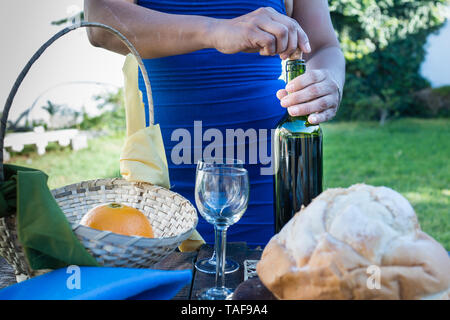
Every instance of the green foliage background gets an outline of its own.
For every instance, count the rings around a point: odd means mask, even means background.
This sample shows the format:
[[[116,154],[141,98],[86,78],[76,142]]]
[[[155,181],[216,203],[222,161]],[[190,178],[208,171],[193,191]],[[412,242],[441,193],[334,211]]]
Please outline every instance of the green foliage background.
[[[414,94],[418,91],[430,85],[419,73],[420,66],[424,59],[426,53],[424,45],[428,36],[440,28],[445,21],[444,12],[449,0],[329,0],[330,9],[334,26],[338,34],[347,62],[347,76],[344,97],[336,119],[367,120],[377,120],[384,122],[387,118],[405,116],[425,116],[427,112],[421,105],[415,103]]]

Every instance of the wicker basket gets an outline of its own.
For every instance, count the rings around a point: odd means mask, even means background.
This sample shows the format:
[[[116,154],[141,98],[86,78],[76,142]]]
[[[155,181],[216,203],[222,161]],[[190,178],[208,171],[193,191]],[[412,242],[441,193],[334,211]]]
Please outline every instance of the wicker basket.
[[[52,191],[53,196],[73,227],[74,233],[87,250],[93,255],[100,265],[112,267],[124,267],[147,268],[154,265],[176,249],[184,240],[188,239],[196,227],[198,219],[196,210],[189,201],[180,195],[164,188],[146,183],[131,183],[119,178],[86,181],[60,188]],[[151,223],[155,234],[155,238],[147,238],[121,235],[106,231],[101,231],[86,227],[78,224],[85,213],[94,206],[110,202],[117,202],[137,208],[147,216]],[[116,30],[103,24],[83,22],[63,29],[43,45],[30,60],[16,81],[6,103],[2,117],[0,131],[0,150],[3,150],[3,144],[8,114],[15,95],[21,83],[32,65],[51,44],[66,33],[81,27],[99,27],[107,30],[118,36],[127,46],[137,59],[145,82],[150,110],[150,124],[154,123],[152,97],[150,83],[142,60],[133,45],[121,34]],[[0,219],[0,254],[12,265],[19,280],[35,276],[46,272],[49,270],[32,270],[28,264],[22,247],[18,240],[15,215]],[[3,182],[3,154],[0,152],[0,178]]]

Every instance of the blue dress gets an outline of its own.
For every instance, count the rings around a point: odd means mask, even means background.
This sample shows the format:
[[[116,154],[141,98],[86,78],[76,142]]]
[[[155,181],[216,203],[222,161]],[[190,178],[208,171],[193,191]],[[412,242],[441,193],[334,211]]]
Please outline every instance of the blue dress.
[[[194,189],[196,161],[212,142],[222,145],[224,158],[227,150],[234,151],[234,158],[240,158],[237,150],[245,146],[245,166],[249,172],[250,186],[249,206],[240,221],[228,228],[227,241],[245,241],[249,246],[265,245],[274,234],[273,199],[273,175],[261,174],[261,169],[270,167],[267,156],[270,161],[271,131],[285,113],[276,96],[277,91],[285,86],[284,81],[279,79],[282,71],[280,56],[267,57],[254,53],[223,54],[214,49],[206,49],[181,55],[144,60],[152,87],[155,112],[155,123],[160,124],[168,161],[171,189],[187,198],[195,205]],[[262,7],[272,7],[279,12],[285,14],[284,0],[160,0],[156,1],[140,0],[138,5],[165,13],[209,16],[215,18],[228,19],[243,15]],[[209,244],[214,242],[213,226],[209,224],[199,215],[198,231]],[[226,129],[250,133],[244,140],[226,141]],[[139,83],[140,89],[144,94],[144,101],[147,101],[143,80],[140,74]],[[255,145],[260,153],[256,160],[249,155],[255,156]],[[215,135],[218,129],[223,135],[222,141]],[[184,152],[180,152],[180,143],[183,142]],[[261,163],[262,158],[266,160],[265,164]],[[181,138],[190,135],[190,139]],[[146,117],[148,125],[148,110]]]

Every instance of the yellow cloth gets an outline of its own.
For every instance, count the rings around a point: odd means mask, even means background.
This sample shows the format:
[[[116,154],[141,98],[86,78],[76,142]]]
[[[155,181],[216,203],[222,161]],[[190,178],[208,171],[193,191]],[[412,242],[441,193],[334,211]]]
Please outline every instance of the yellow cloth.
[[[142,94],[139,89],[138,84],[138,64],[136,58],[130,53],[126,58],[123,68],[124,80],[124,90],[126,114],[127,136],[120,158],[120,172],[123,178],[128,181],[137,182],[146,182],[161,186],[169,189],[170,185],[167,161],[160,128],[158,124],[145,127],[145,107],[142,101]],[[198,232],[194,231],[190,238],[184,242],[179,247],[180,251],[192,251],[196,250],[205,242]]]

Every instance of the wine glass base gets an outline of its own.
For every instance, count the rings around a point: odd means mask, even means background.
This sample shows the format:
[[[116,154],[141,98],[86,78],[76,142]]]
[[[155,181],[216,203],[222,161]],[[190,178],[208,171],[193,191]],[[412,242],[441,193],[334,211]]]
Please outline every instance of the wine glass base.
[[[215,274],[216,272],[216,259],[207,258],[206,259],[202,259],[200,260],[195,263],[195,267],[198,271],[209,274]],[[225,259],[225,274],[233,273],[239,269],[239,264],[233,260],[229,259]]]
[[[231,289],[223,287],[215,287],[208,289],[200,294],[198,295],[198,299],[201,300],[225,300],[230,299],[230,298],[233,293]]]

